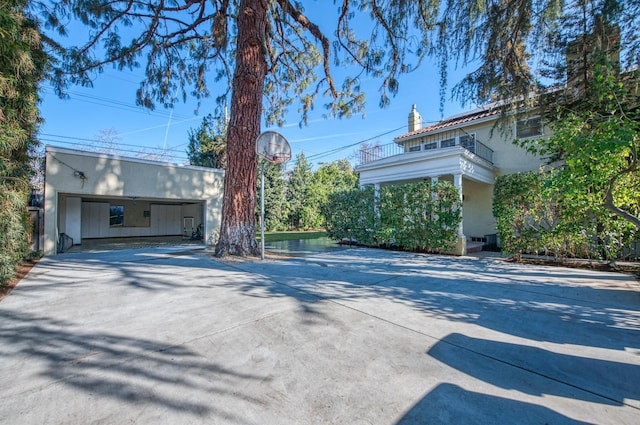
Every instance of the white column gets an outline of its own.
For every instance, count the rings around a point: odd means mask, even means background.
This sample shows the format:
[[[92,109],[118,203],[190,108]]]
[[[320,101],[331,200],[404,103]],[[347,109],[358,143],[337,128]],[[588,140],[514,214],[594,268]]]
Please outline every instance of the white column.
[[[459,196],[461,204],[463,203],[463,193],[462,174],[455,174],[453,177],[454,182],[454,186],[458,189],[459,193]],[[465,209],[461,208],[461,218],[462,218],[459,225],[458,234],[460,236],[464,236],[463,230],[464,214],[464,210]]]
[[[74,246],[81,244],[81,226],[82,222],[81,217],[81,208],[82,202],[81,198],[69,197],[66,200],[65,227],[65,233],[73,239]]]
[[[380,196],[380,183],[375,183],[374,186],[374,211],[377,219],[378,218],[379,220],[380,216],[379,204]]]
[[[435,176],[430,178],[431,180],[431,186],[433,189],[433,185],[437,184],[437,183],[439,180],[439,176]],[[436,199],[436,192],[434,191],[432,191],[431,197],[434,202]]]

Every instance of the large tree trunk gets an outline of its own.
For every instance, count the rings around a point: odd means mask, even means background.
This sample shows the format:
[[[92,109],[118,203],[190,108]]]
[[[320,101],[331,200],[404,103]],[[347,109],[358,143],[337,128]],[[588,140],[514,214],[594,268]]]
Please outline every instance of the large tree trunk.
[[[243,256],[255,256],[260,254],[255,235],[256,218],[255,214],[256,194],[257,158],[255,147],[255,140],[260,133],[264,84],[267,70],[265,44],[267,17],[267,0],[241,0],[237,20],[238,27],[236,59],[236,65],[233,78],[230,117],[227,136],[227,148],[228,160],[224,183],[224,192],[220,235],[215,252],[216,256],[234,255]]]

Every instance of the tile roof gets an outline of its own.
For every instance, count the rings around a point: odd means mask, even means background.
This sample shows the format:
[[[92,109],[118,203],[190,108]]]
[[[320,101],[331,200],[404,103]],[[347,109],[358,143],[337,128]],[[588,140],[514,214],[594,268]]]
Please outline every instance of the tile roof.
[[[452,116],[429,126],[418,129],[408,133],[406,133],[396,137],[395,140],[400,140],[410,138],[417,135],[455,126],[460,124],[467,123],[480,119],[490,117],[500,113],[500,109],[493,104],[490,106],[476,109],[465,113]]]

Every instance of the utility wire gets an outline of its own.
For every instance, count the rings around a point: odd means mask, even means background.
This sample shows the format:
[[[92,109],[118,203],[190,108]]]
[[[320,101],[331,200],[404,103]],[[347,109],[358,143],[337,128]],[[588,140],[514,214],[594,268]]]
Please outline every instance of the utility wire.
[[[97,139],[84,138],[78,137],[59,135],[44,133],[39,134],[45,137],[49,137],[66,139],[84,142],[96,143],[100,143],[101,141]],[[181,150],[175,148],[184,144],[176,145],[175,147],[159,148],[161,147],[154,148],[152,147],[139,145],[122,143],[118,142],[111,142],[112,145],[122,146],[143,149],[154,149],[171,151],[175,151],[177,152]],[[46,141],[63,143],[79,145],[87,145],[87,143],[67,142],[63,140],[56,140],[40,138],[40,140]]]
[[[400,130],[406,127],[402,126],[391,130],[354,143],[340,147],[324,152],[319,153],[317,154],[311,155],[306,159],[312,160],[316,160],[330,155],[341,151],[367,142],[389,134]]]
[[[121,154],[126,156],[130,154],[134,154],[138,157],[153,156],[169,159],[179,162],[188,161],[188,157],[183,150],[171,149],[171,153],[169,153],[169,149],[165,150],[161,148],[143,147],[142,146],[137,149],[119,148],[114,148],[114,154]],[[86,148],[88,147],[86,143],[72,142],[49,139],[40,139],[42,141],[65,145],[70,145],[75,148]],[[100,150],[91,149],[88,151],[97,152]]]
[[[156,110],[152,110],[127,102],[94,95],[80,93],[73,91],[67,91],[67,93],[73,96],[72,100],[99,105],[130,112],[134,112],[149,115],[153,115],[166,118],[170,114]],[[189,118],[185,115],[181,114],[174,114],[174,118],[184,119]],[[44,87],[44,91],[48,93],[53,93],[52,89],[48,87]]]
[[[157,147],[152,147],[122,143],[112,142],[112,145],[121,146],[124,148],[116,147],[117,152],[126,152],[140,154],[145,154],[144,150],[149,150],[161,156],[162,151],[169,152],[181,153],[181,155],[172,156],[172,158],[181,159],[186,159],[188,158],[182,149],[176,149],[180,146],[186,145],[188,143],[183,143],[170,147],[165,148]],[[306,159],[310,161],[315,161],[367,142],[390,134],[405,128],[404,124],[403,126],[395,128],[368,138],[336,148],[308,156]],[[43,133],[40,135],[46,138],[40,138],[41,141],[87,147],[88,144],[85,142],[94,143],[99,142],[99,140],[86,138]],[[51,139],[45,137],[50,137],[74,140],[70,141]],[[292,163],[293,167],[298,163],[296,159]]]

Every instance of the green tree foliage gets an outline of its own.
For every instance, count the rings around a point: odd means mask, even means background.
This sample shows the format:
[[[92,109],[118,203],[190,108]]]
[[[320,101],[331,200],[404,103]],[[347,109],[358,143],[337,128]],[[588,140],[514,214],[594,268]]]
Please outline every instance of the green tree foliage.
[[[463,0],[447,1],[438,25],[439,35],[435,47],[441,70],[443,84],[447,78],[447,65],[452,58],[464,66],[471,66],[472,70],[454,87],[454,94],[465,103],[478,104],[498,101],[505,108],[517,113],[538,105],[539,98],[531,95],[548,93],[550,88],[564,87],[573,95],[590,86],[590,71],[595,59],[592,52],[596,50],[613,59],[620,52],[620,63],[624,67],[636,66],[640,59],[640,3],[634,0],[571,0],[562,2],[555,0],[516,0],[467,2]],[[602,37],[611,28],[618,28],[617,37]]]
[[[67,33],[66,23],[79,21],[89,28],[89,37],[83,45],[55,50],[59,59],[54,81],[61,90],[70,82],[90,85],[92,76],[111,62],[122,68],[132,68],[144,64],[146,77],[137,93],[139,103],[152,108],[157,101],[166,106],[188,95],[203,97],[210,96],[208,79],[228,81],[228,90],[219,95],[221,102],[231,93],[229,129],[227,135],[228,157],[220,237],[216,250],[217,254],[258,255],[258,247],[255,238],[255,197],[257,158],[252,145],[259,133],[263,119],[269,123],[281,123],[285,112],[293,106],[297,108],[305,122],[318,97],[326,95],[328,115],[347,117],[362,111],[365,99],[361,84],[365,76],[372,76],[380,80],[380,106],[387,106],[398,89],[400,76],[415,69],[427,55],[435,56],[441,68],[441,99],[445,98],[448,65],[454,62],[461,67],[475,67],[455,88],[461,99],[474,103],[517,98],[526,99],[539,85],[542,67],[536,64],[557,61],[557,48],[576,31],[592,27],[597,16],[605,16],[608,23],[619,26],[627,63],[637,63],[640,47],[640,4],[635,0],[580,0],[561,2],[557,0],[447,1],[348,0],[318,3],[306,13],[302,2],[287,0],[212,0],[147,2],[76,0],[63,2],[33,1],[48,28]],[[577,25],[565,25],[563,20],[577,13],[584,17]],[[345,70],[343,82],[335,81],[335,69]],[[331,11],[336,16],[332,23],[326,24]]]
[[[420,183],[381,187],[379,199],[375,199],[373,188],[356,189],[332,193],[323,209],[326,219],[326,227],[329,236],[337,240],[346,239],[353,240],[366,245],[395,247],[400,249],[425,252],[449,252],[454,248],[457,238],[458,227],[461,221],[461,204],[458,190],[448,182],[440,181],[436,183]]]
[[[636,86],[628,87],[609,71],[608,67],[597,67],[594,79],[593,95],[583,102],[592,104],[578,111],[560,109],[562,118],[553,125],[553,137],[527,145],[539,154],[548,154],[559,172],[555,176],[553,184],[561,189],[566,199],[585,208],[602,207],[626,220],[640,231],[640,201],[638,197],[640,182],[640,94]]]
[[[386,243],[406,249],[428,252],[444,252],[452,250],[455,245],[457,238],[458,226],[462,219],[459,192],[453,185],[443,180],[436,183],[421,183],[382,187],[380,194],[380,205],[381,229],[385,235]]]
[[[347,160],[338,160],[321,166],[314,172],[303,152],[296,157],[296,165],[286,180],[284,176],[282,164],[265,163],[265,201],[266,225],[268,230],[284,230],[291,227],[307,229],[314,228],[322,228],[324,224],[324,215],[322,207],[332,193],[348,190],[357,187],[358,177]]]
[[[621,41],[630,28],[621,26],[618,7],[624,2],[609,2],[607,7],[598,8],[595,17],[588,1],[580,5],[582,13],[565,18],[566,28],[573,28],[573,32],[565,30],[558,36],[567,60],[564,67],[550,68],[557,78],[566,74],[567,81],[565,90],[554,90],[540,97],[546,120],[551,122],[552,136],[542,139],[519,141],[520,145],[535,153],[547,158],[550,171],[537,177],[541,188],[538,194],[546,205],[555,205],[562,213],[553,225],[540,229],[535,226],[537,213],[522,211],[529,227],[525,232],[509,219],[505,219],[506,248],[512,252],[550,252],[558,256],[581,256],[611,259],[624,255],[623,248],[640,228],[640,200],[637,195],[640,184],[640,136],[638,72],[621,70],[620,55],[635,52],[634,61],[638,58],[637,45],[621,46]],[[514,235],[524,235],[520,241],[508,236],[512,231]],[[561,38],[561,34],[574,34],[574,39]],[[534,193],[535,184],[522,193]]]
[[[46,58],[41,48],[41,36],[36,22],[24,13],[26,1],[0,1],[0,284],[13,276],[16,266],[28,252],[28,239],[30,231],[26,206],[30,189],[29,182],[32,172],[30,165],[31,155],[37,146],[35,134],[40,120],[37,107],[39,99],[37,92],[39,83],[44,76],[45,62]]]
[[[287,199],[289,206],[289,222],[292,227],[297,228],[309,228],[313,226],[310,222],[310,214],[309,210],[312,208],[310,204],[310,188],[313,177],[313,171],[311,165],[307,160],[303,152],[296,156],[296,163],[289,177],[287,185]]]
[[[554,253],[559,256],[564,256],[571,248],[563,249],[559,247],[565,239],[564,235],[558,235],[557,239],[561,244],[551,242],[551,247],[548,242],[552,233],[558,234],[559,223],[568,215],[562,211],[556,192],[545,190],[544,184],[547,174],[543,172],[533,172],[529,173],[519,173],[498,177],[494,187],[494,194],[493,213],[497,221],[497,229],[500,236],[503,252],[511,254],[536,253],[542,251],[546,254]],[[578,226],[574,230],[579,233],[580,220],[576,218],[574,222]]]
[[[331,193],[342,191],[347,191],[357,187],[358,183],[358,176],[348,161],[344,160],[337,160],[330,163],[322,164],[313,174],[309,187],[309,195],[305,209],[305,223],[307,227],[316,228],[320,228],[324,226],[324,217],[322,213],[322,207],[328,200]]]
[[[638,234],[630,223],[610,212],[587,191],[582,190],[583,194],[566,192],[563,183],[562,171],[555,169],[545,171],[515,174],[498,177],[494,190],[494,201],[493,210],[501,240],[503,252],[519,256],[525,253],[551,255],[559,259],[571,257],[604,259],[611,260],[623,257],[630,242]]]
[[[188,159],[191,165],[222,169],[226,168],[226,121],[222,118],[216,118],[209,114],[203,118],[203,120],[197,130],[189,130],[188,137],[189,142],[187,150]]]
[[[264,190],[265,198],[264,204],[265,210],[265,229],[268,231],[280,231],[288,229],[288,211],[289,207],[286,198],[286,183],[283,172],[284,168],[284,164],[278,163],[272,163],[260,159],[262,168],[262,161],[264,161],[264,178],[265,186]],[[260,211],[260,198],[261,194],[260,187],[258,187],[258,193],[259,197],[257,205],[256,212],[259,217]]]
[[[43,1],[34,2],[48,28],[66,35],[69,23],[80,22],[89,28],[82,33],[85,44],[52,49],[58,59],[54,82],[61,91],[70,83],[89,85],[95,74],[111,63],[122,69],[144,66],[146,75],[137,93],[138,103],[153,108],[157,102],[167,107],[191,94],[199,98],[210,96],[209,80],[228,82],[227,89],[218,95],[221,104],[230,96],[230,116],[227,137],[227,167],[220,234],[216,249],[216,255],[258,255],[259,251],[255,237],[255,193],[257,169],[257,157],[253,144],[260,132],[262,122],[281,123],[286,112],[295,103],[305,122],[318,96],[328,96],[326,104],[330,116],[348,117],[363,110],[365,97],[361,90],[362,77],[369,74],[381,80],[381,104],[386,105],[398,89],[398,77],[416,67],[429,50],[426,41],[418,35],[433,25],[434,11],[431,1],[405,2],[390,0],[335,2],[331,8],[335,17],[333,24],[322,28],[306,15],[302,3],[289,0],[204,0],[184,2],[147,2],[79,0],[66,2]],[[353,67],[341,82],[334,79],[333,70]],[[327,6],[323,3],[315,17],[326,23]],[[62,38],[52,34],[58,43]]]
[[[325,220],[325,228],[329,237],[335,240],[348,240],[371,246],[377,246],[382,245],[382,241],[377,238],[379,232],[374,230],[379,222],[375,205],[375,195],[372,185],[361,189],[357,188],[341,191],[337,191],[329,195],[327,202],[323,204],[322,210]]]

